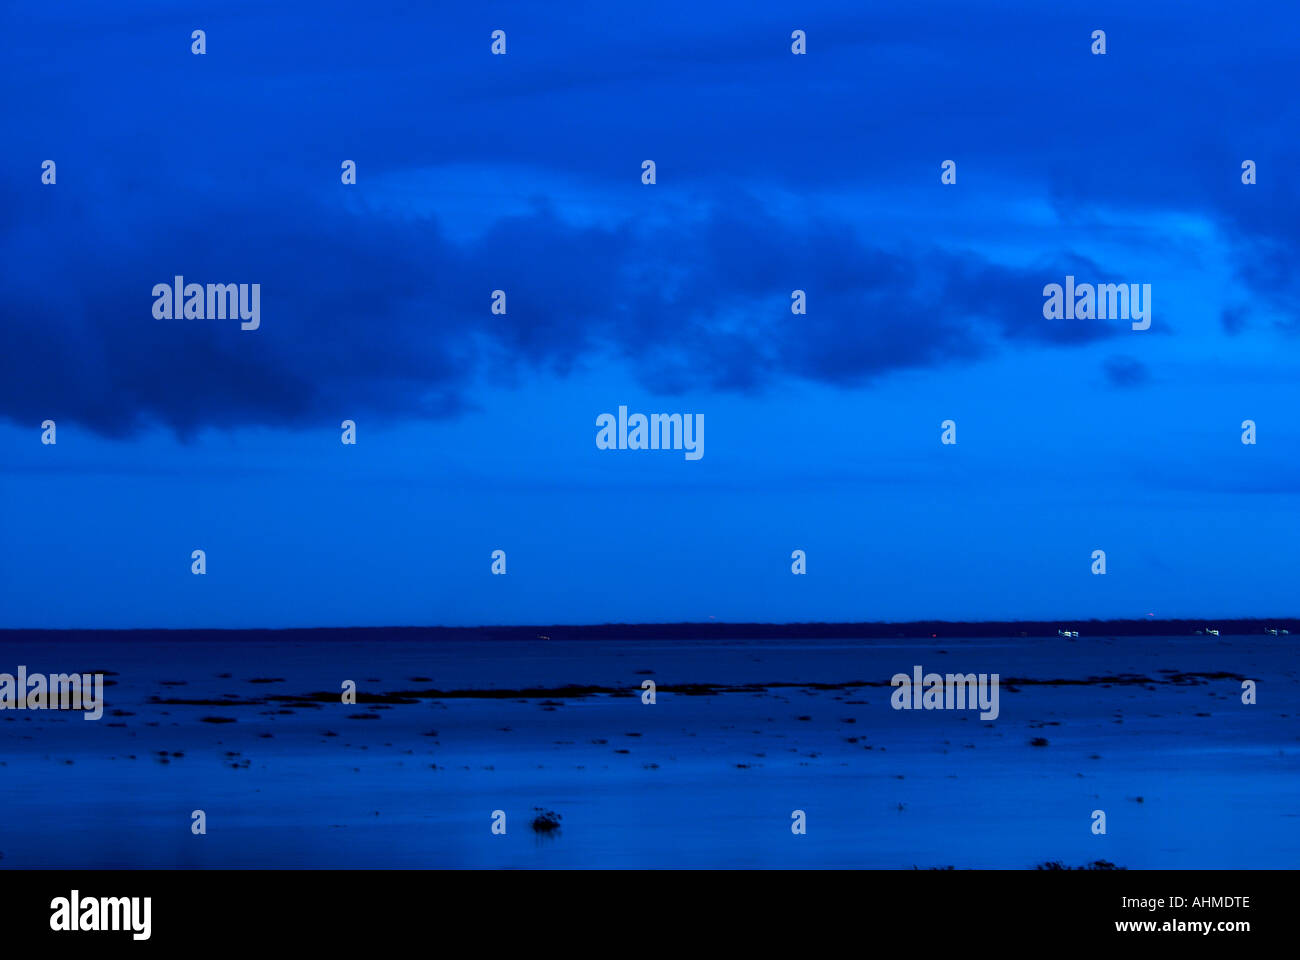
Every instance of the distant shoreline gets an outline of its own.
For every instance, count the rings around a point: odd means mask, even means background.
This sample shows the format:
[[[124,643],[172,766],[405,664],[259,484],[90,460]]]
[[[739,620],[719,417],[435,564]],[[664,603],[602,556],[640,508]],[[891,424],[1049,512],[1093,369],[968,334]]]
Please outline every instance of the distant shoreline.
[[[89,639],[110,635],[139,640],[267,640],[288,639],[402,641],[423,640],[550,641],[645,639],[715,640],[748,639],[943,639],[1011,638],[1058,639],[1058,630],[1078,631],[1080,639],[1103,637],[1190,636],[1207,629],[1217,629],[1221,636],[1258,636],[1270,629],[1285,630],[1300,639],[1300,618],[1174,619],[1079,620],[850,622],[757,623],[711,622],[456,627],[443,626],[401,627],[228,628],[110,629],[0,629],[0,642],[26,639],[65,640]]]

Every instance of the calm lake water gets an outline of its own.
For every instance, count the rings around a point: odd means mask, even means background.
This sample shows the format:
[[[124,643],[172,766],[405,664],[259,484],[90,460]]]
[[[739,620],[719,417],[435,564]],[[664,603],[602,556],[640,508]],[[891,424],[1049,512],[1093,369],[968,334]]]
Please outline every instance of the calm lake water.
[[[1103,859],[1128,868],[1291,868],[1300,863],[1300,696],[1294,641],[1287,637],[1084,638],[1067,640],[529,642],[311,639],[196,641],[179,632],[163,641],[110,633],[38,642],[0,638],[0,672],[112,671],[102,720],[63,711],[0,711],[0,868],[135,866],[238,867],[1031,867],[1050,859],[1077,865]],[[889,677],[918,665],[926,672],[999,674],[999,717],[983,722],[974,710],[893,710]],[[559,814],[561,829],[542,835],[529,827],[538,808]],[[1242,704],[1242,677],[1258,682],[1257,705]],[[539,692],[567,684],[602,688],[586,695]],[[343,682],[355,682],[363,702],[341,703]],[[654,705],[641,702],[646,679],[659,686]],[[190,831],[195,810],[206,814],[206,835]],[[806,834],[792,833],[793,812],[804,811]],[[1096,810],[1106,813],[1106,834],[1092,832]],[[493,834],[494,811],[505,812],[505,834]],[[717,685],[704,691],[671,692],[689,683]],[[523,692],[493,697],[464,695],[491,690]]]

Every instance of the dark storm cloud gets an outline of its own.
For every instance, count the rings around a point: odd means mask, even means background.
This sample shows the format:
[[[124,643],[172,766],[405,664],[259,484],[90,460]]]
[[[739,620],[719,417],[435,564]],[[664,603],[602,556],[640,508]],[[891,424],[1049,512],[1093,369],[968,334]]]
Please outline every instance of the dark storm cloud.
[[[794,228],[764,213],[758,199],[738,193],[710,217],[690,224],[573,226],[541,204],[530,214],[500,219],[477,241],[451,242],[432,219],[397,220],[366,215],[288,195],[237,203],[238,197],[193,195],[178,209],[125,208],[108,217],[75,203],[46,205],[40,229],[25,233],[28,270],[8,270],[9,346],[0,360],[0,411],[22,423],[60,414],[114,436],[156,422],[186,434],[204,425],[294,425],[361,411],[401,416],[444,416],[466,406],[477,378],[532,368],[562,374],[614,354],[628,362],[647,387],[664,393],[706,387],[749,390],[782,375],[848,385],[898,369],[969,359],[1014,341],[1077,344],[1113,334],[1103,322],[1055,325],[1041,320],[1041,275],[1007,270],[966,254],[931,253],[921,260],[863,245],[844,224],[820,221]],[[262,283],[261,328],[247,333],[232,319],[154,319],[152,287],[179,274],[194,283]],[[792,315],[789,296],[795,288],[809,290],[809,315]],[[489,313],[490,291],[507,291],[508,315]]]
[[[630,17],[590,4],[562,30],[544,5],[435,12],[405,5],[319,5],[297,13],[251,4],[200,17],[147,3],[125,21],[89,9],[74,24],[31,7],[16,22],[14,53],[1,68],[7,90],[38,81],[13,101],[13,148],[0,157],[0,274],[5,290],[0,414],[25,424],[58,414],[117,435],[156,421],[187,434],[205,425],[299,425],[348,412],[440,417],[468,407],[482,378],[538,368],[559,375],[618,356],[654,391],[712,388],[755,391],[783,375],[852,386],[904,369],[954,364],[1022,345],[1083,346],[1119,332],[1116,324],[1043,319],[1041,288],[1073,269],[1072,238],[1089,236],[1091,207],[1196,210],[1232,234],[1237,274],[1286,328],[1300,299],[1294,272],[1300,204],[1288,179],[1283,118],[1296,116],[1286,87],[1266,80],[1287,62],[1264,17],[1239,16],[1226,28],[1239,45],[1156,11],[1111,10],[1107,58],[1087,54],[1090,21],[1027,2],[976,13],[957,3],[932,10],[844,11],[816,3],[801,13],[817,56],[790,57],[788,16],[743,3]],[[1046,191],[1072,233],[1025,238],[1041,251],[1033,270],[1005,267],[977,248],[956,250],[945,237],[870,230],[870,210],[794,221],[761,186],[718,189],[743,174],[794,191],[843,184],[868,190],[937,178],[939,158],[959,155],[962,191],[1014,176],[1011,190]],[[597,188],[632,184],[641,158],[662,161],[660,192],[679,200],[694,191],[709,199],[708,213],[666,225],[616,212],[593,226],[576,226],[539,199],[529,213],[498,219],[475,241],[453,239],[445,219],[366,212],[366,182],[443,163],[529,165],[500,189],[543,199],[552,174]],[[252,334],[227,321],[152,319],[150,288],[180,273],[193,282],[262,283],[263,327]],[[486,35],[498,18],[511,27],[511,55],[488,58]],[[361,162],[363,185],[341,188],[337,162],[348,155]],[[60,159],[60,185],[40,187],[37,164],[48,155]],[[189,55],[191,18],[209,28],[209,54]],[[1246,153],[1261,163],[1260,185],[1243,187],[1237,173]],[[488,293],[502,287],[510,298],[507,318],[488,314]],[[790,314],[789,293],[808,290],[809,315]],[[1106,263],[1090,275],[1125,276],[1125,265]],[[1001,198],[991,193],[983,210],[995,221]]]

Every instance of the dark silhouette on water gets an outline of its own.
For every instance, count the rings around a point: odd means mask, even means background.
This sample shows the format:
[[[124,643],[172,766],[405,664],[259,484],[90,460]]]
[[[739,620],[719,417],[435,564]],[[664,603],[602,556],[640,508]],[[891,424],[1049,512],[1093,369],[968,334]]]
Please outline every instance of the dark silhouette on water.
[[[173,638],[196,641],[363,639],[369,641],[496,640],[556,643],[589,640],[683,639],[819,639],[998,638],[1059,639],[1061,629],[1079,630],[1080,638],[1152,636],[1193,636],[1213,622],[1223,637],[1300,632],[1300,618],[1229,618],[1014,621],[943,621],[804,623],[730,623],[726,622],[450,627],[327,627],[266,629],[0,630],[0,641],[33,639],[86,640],[102,637],[147,641]]]

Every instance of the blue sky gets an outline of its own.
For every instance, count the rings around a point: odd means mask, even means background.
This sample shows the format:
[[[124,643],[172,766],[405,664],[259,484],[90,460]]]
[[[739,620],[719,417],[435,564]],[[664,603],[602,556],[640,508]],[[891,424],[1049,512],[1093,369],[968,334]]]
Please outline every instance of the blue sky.
[[[1297,9],[1283,5],[1002,3],[850,4],[176,4],[9,9],[3,78],[7,150],[0,152],[0,470],[0,624],[26,627],[251,626],[639,621],[1293,615],[1300,430],[1295,426],[1300,164],[1293,82]],[[190,281],[261,283],[262,328],[217,320],[155,320],[151,288],[181,273]],[[618,409],[704,414],[706,455],[595,449],[596,417]],[[1152,284],[1151,330],[1112,320],[1044,320],[1042,287],[1064,279]],[[790,314],[791,290],[807,290],[808,315]],[[939,424],[956,420],[959,443],[941,447]],[[808,55],[790,54],[791,30],[807,31]],[[489,555],[507,550],[508,575],[491,576]],[[507,31],[507,56],[489,54],[492,30]],[[808,551],[808,575],[790,574],[794,548]],[[357,421],[358,444],[339,443],[341,420]],[[490,292],[507,291],[508,315],[490,314]],[[1090,574],[1092,550],[1107,551],[1107,576]],[[194,548],[207,551],[208,574],[189,573]],[[39,443],[44,419],[58,423],[58,445]],[[1090,54],[1092,30],[1107,31],[1107,55]],[[191,30],[207,31],[207,54],[191,55]],[[357,162],[357,185],[340,183],[341,161]],[[1241,161],[1257,162],[1258,184],[1241,184]],[[1239,442],[1246,418],[1259,424],[1256,446]],[[640,183],[644,159],[657,162],[657,184]],[[957,184],[939,183],[946,159],[957,161]],[[57,184],[40,183],[45,159],[57,161]]]

